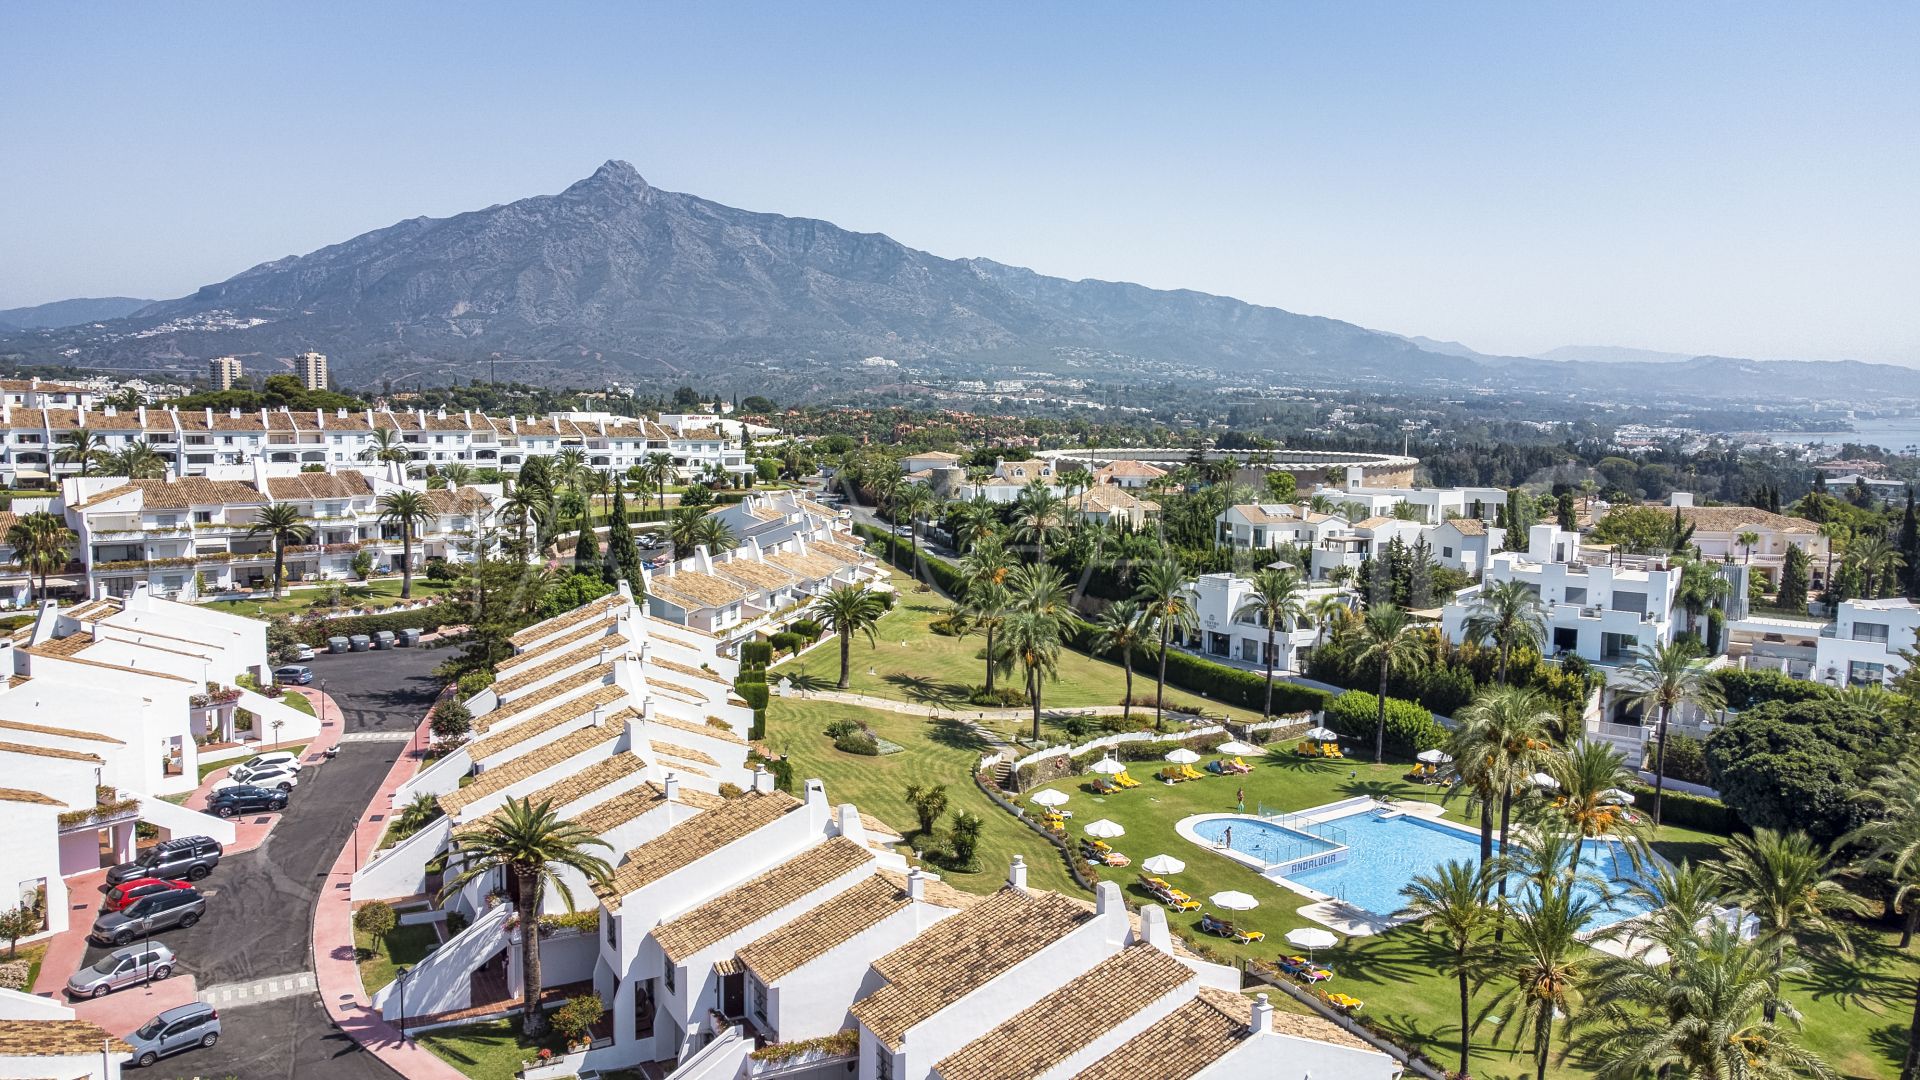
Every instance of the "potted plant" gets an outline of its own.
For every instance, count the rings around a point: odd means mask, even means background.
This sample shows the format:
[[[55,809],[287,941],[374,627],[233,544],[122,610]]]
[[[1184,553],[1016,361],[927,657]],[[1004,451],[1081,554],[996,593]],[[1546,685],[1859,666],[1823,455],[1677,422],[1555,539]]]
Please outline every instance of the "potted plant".
[[[590,993],[569,999],[552,1012],[549,1019],[554,1030],[564,1038],[569,1051],[583,1050],[591,1045],[590,1030],[605,1012],[605,1007],[598,995]]]

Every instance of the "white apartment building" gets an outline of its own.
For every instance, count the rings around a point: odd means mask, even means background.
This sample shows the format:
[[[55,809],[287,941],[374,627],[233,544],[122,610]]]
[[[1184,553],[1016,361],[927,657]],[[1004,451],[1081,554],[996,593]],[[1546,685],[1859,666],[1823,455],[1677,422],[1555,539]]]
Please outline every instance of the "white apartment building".
[[[1422,532],[1437,563],[1477,577],[1487,565],[1492,555],[1504,546],[1506,531],[1477,518],[1451,518]]]
[[[1195,631],[1185,641],[1186,647],[1202,654],[1264,668],[1268,660],[1268,637],[1264,620],[1246,609],[1253,594],[1253,581],[1229,572],[1198,576],[1186,589],[1195,613]],[[1275,634],[1272,659],[1276,673],[1288,674],[1300,671],[1302,650],[1313,647],[1317,631],[1302,621],[1284,622]],[[1303,589],[1300,599],[1303,608],[1319,596],[1332,594],[1337,590],[1323,585]]]
[[[1413,509],[1415,520],[1435,526],[1450,517],[1469,517],[1492,522],[1499,507],[1505,504],[1508,494],[1501,488],[1482,487],[1427,488],[1392,486],[1370,486],[1365,483],[1362,469],[1356,466],[1347,468],[1345,484],[1339,486],[1319,485],[1308,496],[1326,496],[1337,505],[1358,504],[1364,508],[1363,516],[1393,516],[1397,507],[1404,505]]]
[[[90,386],[54,382],[34,377],[27,379],[0,379],[0,401],[12,408],[95,408],[103,395],[100,390]]]
[[[326,390],[329,385],[328,362],[324,354],[310,351],[295,357],[295,365],[305,388],[309,390]]]
[[[1905,669],[1907,662],[1898,653],[1916,648],[1916,632],[1920,630],[1920,610],[1910,598],[1848,600],[1839,604],[1834,622],[1821,628],[1815,647],[1815,660],[1809,678],[1837,686],[1888,684]]]
[[[1661,559],[1626,556],[1582,555],[1579,535],[1549,523],[1531,527],[1526,552],[1505,551],[1490,557],[1480,584],[1461,591],[1443,610],[1442,627],[1450,641],[1461,642],[1473,603],[1487,583],[1519,579],[1537,593],[1546,610],[1547,633],[1543,651],[1548,655],[1572,652],[1593,663],[1616,664],[1629,661],[1636,645],[1670,641],[1684,620],[1675,619],[1675,595],[1681,572]]]

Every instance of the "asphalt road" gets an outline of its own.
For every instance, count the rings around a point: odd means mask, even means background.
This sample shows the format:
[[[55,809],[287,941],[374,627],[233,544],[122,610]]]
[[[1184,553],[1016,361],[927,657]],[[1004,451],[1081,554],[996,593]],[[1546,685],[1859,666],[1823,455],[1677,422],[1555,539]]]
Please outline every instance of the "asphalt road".
[[[201,887],[209,894],[209,915],[195,927],[161,934],[202,989],[312,972],[311,937],[314,906],[332,865],[355,820],[407,743],[357,740],[342,744],[335,759],[306,766],[284,819],[259,849],[225,859]],[[214,1049],[191,1051],[163,1061],[145,1075],[157,1078],[324,1078],[328,1080],[393,1080],[395,1073],[332,1026],[313,990],[254,1004],[220,1003],[223,1037]],[[410,731],[424,715],[437,690],[430,670],[450,654],[444,650],[406,649],[380,652],[318,656],[311,667],[345,714],[345,733]],[[89,949],[89,964],[105,950]]]

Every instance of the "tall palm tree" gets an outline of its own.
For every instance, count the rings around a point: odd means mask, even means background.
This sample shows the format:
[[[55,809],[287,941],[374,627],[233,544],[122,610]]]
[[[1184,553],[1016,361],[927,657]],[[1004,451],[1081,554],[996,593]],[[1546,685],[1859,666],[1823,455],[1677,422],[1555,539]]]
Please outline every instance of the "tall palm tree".
[[[543,534],[553,518],[553,502],[546,490],[539,485],[522,482],[514,485],[505,496],[501,506],[504,516],[514,523],[523,558],[531,556],[534,551],[529,545],[528,529],[532,529],[536,536]]]
[[[1479,956],[1479,947],[1500,916],[1488,900],[1495,867],[1483,862],[1449,861],[1429,872],[1416,874],[1399,892],[1407,901],[1395,917],[1416,919],[1425,933],[1443,935],[1452,949],[1448,964],[1457,980],[1460,1012],[1460,1077],[1469,1074],[1472,1026],[1470,1018],[1471,979],[1486,968]]]
[[[365,463],[379,463],[387,466],[389,479],[397,482],[397,469],[411,460],[411,452],[399,430],[388,427],[375,427],[371,432],[369,440],[360,453],[360,460]]]
[[[1319,648],[1325,642],[1328,632],[1352,614],[1345,598],[1335,591],[1319,595],[1305,605],[1305,615],[1316,629],[1315,648]]]
[[[108,476],[125,476],[131,479],[156,479],[164,476],[168,465],[168,459],[143,442],[132,442],[121,450],[105,452],[99,455],[98,460],[102,473]]]
[[[874,628],[888,607],[882,594],[863,585],[837,585],[812,603],[810,615],[840,638],[840,670],[838,688],[844,690],[850,686],[850,651],[854,633],[864,633],[871,645],[875,641]]]
[[[1621,670],[1619,676],[1625,701],[1644,715],[1650,712],[1658,715],[1655,757],[1655,799],[1652,813],[1653,825],[1657,830],[1661,822],[1664,787],[1664,749],[1672,714],[1677,707],[1690,703],[1703,710],[1717,709],[1722,699],[1718,686],[1691,643],[1677,640],[1636,646],[1632,665]]]
[[[651,453],[635,467],[644,483],[655,490],[662,515],[665,511],[664,497],[675,472],[671,456],[666,453]]]
[[[1847,547],[1847,560],[1858,567],[1862,574],[1863,589],[1869,598],[1890,594],[1897,581],[1898,571],[1905,566],[1905,560],[1898,548],[1885,536],[1878,534],[1855,538]]]
[[[288,544],[301,544],[309,542],[313,535],[313,528],[303,517],[298,507],[291,503],[279,502],[262,507],[248,529],[248,536],[266,535],[271,539],[274,551],[273,579],[276,598],[282,597],[284,589],[284,563],[285,549]]]
[[[1619,837],[1623,842],[1637,866],[1649,837],[1645,817],[1632,814],[1625,798],[1628,785],[1638,780],[1621,751],[1602,741],[1582,739],[1563,751],[1546,754],[1544,771],[1559,785],[1550,803],[1550,816],[1568,831],[1584,838]]]
[[[1134,598],[1140,603],[1156,634],[1159,652],[1155,704],[1155,731],[1162,730],[1169,639],[1173,631],[1189,632],[1195,624],[1196,612],[1187,588],[1186,578],[1177,560],[1169,557],[1152,562],[1140,572]]]
[[[1776,969],[1765,953],[1747,947],[1733,930],[1716,923],[1703,935],[1682,943],[1666,965],[1652,966],[1636,958],[1609,958],[1597,964],[1591,994],[1601,1021],[1579,1040],[1598,1064],[1597,1080],[1631,1080],[1648,1075],[1736,1080],[1785,1080],[1793,1078],[1837,1076],[1819,1056],[1799,1043],[1790,1031],[1777,1025],[1770,1013],[1778,977],[1806,973],[1798,964]]]
[[[28,574],[30,584],[33,575],[39,574],[39,587],[34,599],[38,602],[46,598],[48,575],[67,566],[78,537],[59,516],[47,511],[36,511],[19,517],[8,529],[5,542],[15,551],[15,564]]]
[[[1904,915],[1900,949],[1909,948],[1920,916],[1920,905],[1912,901],[1920,892],[1920,753],[1910,753],[1894,763],[1881,768],[1861,798],[1872,808],[1873,818],[1841,840],[1841,847],[1861,849],[1865,866],[1885,873],[1895,886],[1892,909]],[[1916,1016],[1920,1018],[1920,997],[1916,998]]]
[[[1723,903],[1721,875],[1714,865],[1682,860],[1677,866],[1661,862],[1651,863],[1646,874],[1627,887],[1626,896],[1647,912],[1630,933],[1632,942],[1662,948],[1670,956],[1677,955],[1698,941],[1699,927],[1717,914]],[[1634,949],[1636,954],[1644,957],[1650,953],[1649,949]]]
[[[1012,606],[1012,599],[1006,586],[992,577],[970,580],[960,606],[968,632],[981,634],[985,639],[986,668],[984,690],[989,697],[993,694],[999,654],[996,637]]]
[[[1122,600],[1107,605],[1093,624],[1092,650],[1095,655],[1117,653],[1124,670],[1123,724],[1130,727],[1133,673],[1133,651],[1147,639],[1146,615],[1136,601]]]
[[[375,505],[381,525],[398,527],[403,545],[402,571],[403,575],[402,599],[410,599],[413,570],[411,554],[416,530],[424,530],[436,520],[437,515],[430,500],[422,493],[409,490],[399,490],[381,496]]]
[[[518,915],[523,961],[523,1033],[530,1038],[542,1037],[549,1024],[539,1004],[542,991],[539,919],[541,898],[549,886],[558,892],[569,911],[575,910],[574,897],[560,870],[568,867],[584,876],[598,889],[612,877],[613,866],[589,849],[612,847],[587,828],[561,818],[549,800],[534,804],[524,798],[508,799],[500,810],[455,833],[449,863],[462,869],[441,888],[441,899],[498,870],[506,881]]]
[[[92,475],[92,468],[107,451],[104,437],[81,425],[63,433],[57,439],[59,445],[54,456],[56,462],[68,464],[77,463],[80,467],[79,476],[86,477]]]
[[[996,535],[1001,527],[998,509],[984,498],[976,498],[956,503],[948,514],[956,544],[963,553],[970,553],[975,546]]]
[[[981,583],[1003,584],[1013,569],[1013,559],[996,537],[990,535],[977,540],[962,558],[959,565],[961,575],[968,583],[969,588]]]
[[[1498,682],[1506,684],[1511,650],[1517,645],[1540,646],[1545,637],[1544,608],[1536,591],[1518,579],[1484,583],[1469,605],[1463,631],[1464,638],[1477,642],[1492,640],[1499,648]]]
[[[589,467],[585,453],[577,448],[566,448],[555,454],[552,465],[552,472],[556,486],[562,486],[579,488]]]
[[[1565,1018],[1570,1027],[1582,1001],[1581,987],[1599,954],[1580,939],[1592,924],[1601,903],[1579,893],[1571,880],[1551,879],[1526,898],[1505,922],[1512,932],[1509,975],[1513,984],[1500,996],[1517,1010],[1510,1025],[1516,1041],[1530,1037],[1537,1080],[1545,1080],[1556,1020]]]
[[[1698,617],[1709,609],[1717,608],[1731,596],[1731,582],[1717,573],[1712,565],[1703,561],[1694,560],[1681,564],[1681,576],[1675,591],[1675,598],[1688,613],[1688,630],[1698,635]]]
[[[1743,564],[1750,565],[1754,548],[1759,545],[1761,538],[1757,532],[1752,530],[1743,530],[1737,535],[1736,540],[1744,550]]]
[[[1831,589],[1833,582],[1833,564],[1835,556],[1843,552],[1852,535],[1850,527],[1844,522],[1836,519],[1819,525],[1819,533],[1827,542],[1827,549],[1823,579],[1823,587]]]
[[[1378,674],[1378,713],[1376,733],[1375,764],[1382,763],[1384,755],[1385,711],[1388,683],[1391,675],[1411,673],[1424,665],[1427,654],[1426,644],[1416,625],[1403,609],[1391,604],[1378,604],[1368,609],[1356,632],[1357,651],[1354,657],[1355,666],[1376,665]]]
[[[1491,785],[1499,800],[1499,831],[1502,850],[1507,851],[1514,797],[1532,788],[1531,776],[1542,769],[1553,752],[1552,732],[1560,719],[1549,700],[1537,691],[1525,688],[1492,686],[1483,691],[1457,715],[1457,719],[1478,744],[1477,753],[1487,762]],[[1500,897],[1507,896],[1507,878],[1502,875],[1497,884]]]
[[[1033,738],[1037,741],[1040,737],[1043,686],[1046,679],[1057,678],[1057,662],[1061,644],[1062,615],[1044,608],[1016,603],[1003,628],[1003,648],[1006,663],[1020,667],[1032,714]]]
[[[739,544],[733,529],[726,521],[716,514],[701,514],[694,530],[693,538],[695,546],[705,546],[710,555],[716,555],[733,550]]]
[[[1069,591],[1061,571],[1047,564],[1027,564],[1015,568],[1007,577],[1007,588],[1016,608],[1039,612],[1062,623],[1073,613],[1068,605]]]
[[[918,539],[921,522],[936,509],[940,501],[937,495],[926,484],[916,483],[904,487],[895,500],[894,512],[906,516],[914,558],[913,572],[916,579],[923,578],[923,561]]]
[[[1036,552],[1035,562],[1046,561],[1048,544],[1066,527],[1067,509],[1065,502],[1055,495],[1043,481],[1035,480],[1024,487],[1014,504],[1015,535],[1023,542],[1034,545]]]
[[[1837,951],[1851,955],[1851,941],[1832,913],[1840,911],[1859,913],[1867,909],[1866,901],[1846,891],[1835,878],[1833,854],[1801,832],[1784,833],[1762,828],[1749,835],[1733,837],[1727,847],[1727,859],[1720,871],[1729,897],[1760,924],[1755,943],[1769,952],[1776,966],[1784,966],[1789,952],[1797,950],[1806,936],[1813,935],[1829,940]],[[1769,1023],[1774,1019],[1781,981],[1776,973],[1765,1015]]]
[[[1250,580],[1251,589],[1248,597],[1235,613],[1235,618],[1249,618],[1264,626],[1266,633],[1265,653],[1266,683],[1263,704],[1263,721],[1271,719],[1271,703],[1277,650],[1276,643],[1277,633],[1281,628],[1298,621],[1303,613],[1300,597],[1302,586],[1298,573],[1290,568],[1265,568],[1255,573]]]
[[[1487,726],[1458,723],[1450,732],[1446,752],[1450,759],[1445,768],[1445,778],[1470,797],[1470,803],[1478,803],[1480,822],[1479,864],[1486,865],[1493,858],[1494,809],[1498,801],[1504,777],[1505,742]]]

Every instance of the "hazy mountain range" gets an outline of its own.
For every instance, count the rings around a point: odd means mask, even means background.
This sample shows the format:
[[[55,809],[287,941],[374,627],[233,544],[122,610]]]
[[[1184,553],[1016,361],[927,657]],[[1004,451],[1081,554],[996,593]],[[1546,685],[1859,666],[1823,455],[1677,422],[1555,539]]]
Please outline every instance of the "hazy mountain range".
[[[175,301],[70,301],[0,316],[23,330],[0,336],[0,353],[29,361],[132,366],[197,362],[221,354],[279,358],[318,348],[345,381],[418,369],[479,371],[487,358],[540,360],[540,376],[559,383],[618,375],[710,377],[749,359],[847,362],[870,354],[987,372],[1069,356],[1098,358],[1121,372],[1132,362],[1179,363],[1312,385],[1484,385],[1645,394],[1654,385],[1677,397],[1830,397],[1869,383],[1885,396],[1920,397],[1920,372],[1883,365],[1769,363],[1575,347],[1536,358],[1488,356],[1455,343],[1407,337],[1204,293],[1094,280],[1070,281],[979,258],[948,259],[907,247],[882,234],[849,232],[828,222],[746,211],[650,186],[628,163],[610,162],[564,191],[438,219],[414,218],[299,256],[268,262]]]
[[[0,328],[15,330],[61,328],[118,318],[129,315],[152,304],[152,300],[123,297],[76,298],[27,307],[0,310]]]

